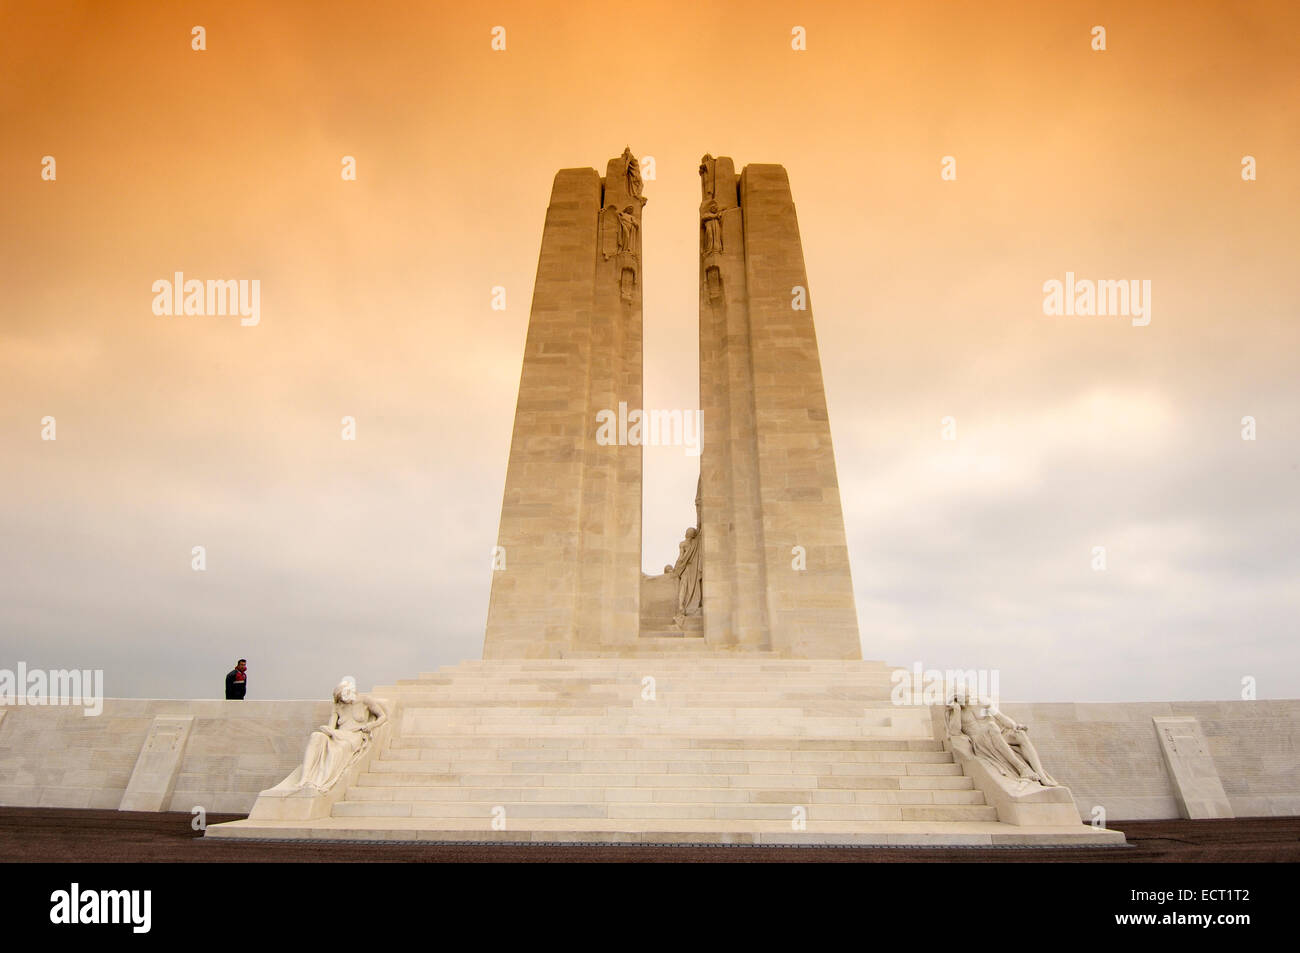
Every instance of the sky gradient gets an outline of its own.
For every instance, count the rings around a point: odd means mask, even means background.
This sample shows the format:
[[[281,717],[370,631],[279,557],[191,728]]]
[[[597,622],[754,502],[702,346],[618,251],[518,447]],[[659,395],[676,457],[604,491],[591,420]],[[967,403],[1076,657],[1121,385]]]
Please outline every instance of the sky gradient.
[[[510,434],[542,224],[555,170],[603,165],[627,145],[656,164],[644,215],[646,407],[697,407],[697,165],[703,152],[787,167],[799,217],[830,414],[865,656],[906,667],[999,669],[1004,698],[1050,701],[1237,699],[1248,675],[1262,697],[1300,697],[1300,330],[1295,275],[1300,239],[1300,10],[1294,3],[884,3],[651,3],[615,10],[607,4],[11,3],[0,9],[0,282],[0,667],[104,668],[108,696],[216,697],[236,657],[249,658],[251,698],[323,697],[344,672],[364,687],[480,656]],[[691,522],[698,460],[670,447],[646,449],[643,566],[657,572]],[[261,280],[261,320],[153,314],[151,284],[179,270],[188,277]],[[1043,282],[1078,277],[1152,281],[1152,321],[1043,314]],[[1090,49],[1093,25],[1107,27],[1107,51]],[[490,29],[506,26],[507,50],[492,52]],[[807,51],[791,50],[792,26],[807,28]],[[340,179],[342,156],[356,157],[357,181]],[[356,417],[357,440],[340,440],[342,416]],[[207,571],[191,570],[193,546],[206,546]],[[1244,155],[1257,159],[1258,181],[1241,180]],[[44,416],[57,418],[57,441],[40,439]],[[207,50],[191,50],[193,25],[205,26]],[[956,157],[957,179],[940,179],[942,157]],[[41,180],[44,155],[56,157],[57,180]],[[1106,546],[1107,570],[1093,570],[1093,546]],[[1240,438],[1245,415],[1256,418],[1257,440]],[[494,286],[506,288],[506,310],[490,308]],[[955,418],[957,440],[942,440],[942,418]]]

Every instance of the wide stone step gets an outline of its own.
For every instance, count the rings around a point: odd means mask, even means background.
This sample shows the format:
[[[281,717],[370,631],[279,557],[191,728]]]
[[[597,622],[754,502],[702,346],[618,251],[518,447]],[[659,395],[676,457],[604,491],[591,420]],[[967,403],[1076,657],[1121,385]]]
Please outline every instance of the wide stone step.
[[[952,764],[952,758],[945,752],[848,752],[858,757],[842,758],[839,752],[796,752],[801,757],[792,759],[789,751],[762,752],[710,751],[704,748],[690,753],[708,756],[683,760],[651,757],[653,753],[629,749],[567,751],[555,749],[493,749],[493,757],[437,757],[392,757],[393,754],[428,754],[415,748],[387,752],[371,763],[370,771],[384,773],[421,772],[445,773],[453,769],[467,773],[514,770],[538,763],[558,763],[565,766],[562,770],[608,773],[714,773],[763,771],[773,773],[791,773],[816,770],[820,773],[889,773],[890,767],[914,763]]]
[[[618,711],[639,713],[661,711],[677,713],[699,711],[729,711],[735,713],[771,710],[785,714],[797,712],[850,715],[863,709],[890,710],[905,707],[893,705],[887,697],[856,696],[815,693],[746,697],[702,696],[694,697],[661,693],[659,702],[647,702],[636,698],[605,695],[575,696],[571,694],[527,696],[492,695],[468,696],[441,693],[409,693],[389,699],[399,702],[404,710],[417,709],[507,709],[545,712],[549,709],[579,713]]]
[[[400,714],[404,733],[453,733],[490,727],[501,729],[501,733],[534,733],[536,727],[547,729],[555,727],[602,729],[618,732],[641,728],[677,728],[698,729],[704,735],[712,727],[725,734],[735,731],[778,735],[786,727],[794,736],[806,736],[821,728],[838,733],[900,726],[925,727],[927,736],[931,734],[929,713],[906,709],[858,707],[846,714],[799,714],[792,708],[788,714],[761,716],[742,712],[735,715],[702,715],[689,712],[635,711],[626,708],[585,713],[580,708],[571,713],[537,713],[527,710],[475,711],[471,709],[435,709],[421,707],[403,709]]]
[[[636,681],[607,686],[589,686],[579,690],[572,686],[556,687],[510,686],[448,686],[418,685],[397,687],[397,696],[406,704],[421,704],[426,698],[431,706],[458,704],[469,701],[491,705],[495,698],[502,705],[529,702],[558,704],[633,705],[648,707],[672,705],[696,707],[782,707],[865,701],[875,704],[894,706],[891,690],[886,687],[864,686],[843,686],[830,690],[814,687],[804,688],[788,685],[768,691],[711,689],[693,686],[682,687],[657,685],[653,697],[645,697]]]
[[[643,818],[638,820],[598,818],[582,819],[562,818],[508,819],[503,829],[484,829],[482,818],[442,818],[433,826],[427,818],[405,817],[371,818],[322,818],[318,820],[266,822],[243,820],[209,827],[205,836],[222,839],[271,838],[348,841],[373,840],[443,842],[669,844],[921,846],[956,845],[979,846],[1123,846],[1123,833],[1082,824],[1065,827],[1020,827],[988,821],[826,821],[813,817],[809,817],[803,830],[793,830],[790,818],[761,820]]]
[[[586,772],[546,773],[488,771],[476,773],[449,771],[405,773],[374,772],[362,775],[352,789],[422,787],[449,789],[471,787],[529,789],[568,787],[599,788],[687,789],[709,787],[751,790],[762,788],[793,789],[797,787],[827,791],[883,790],[904,791],[974,791],[972,779],[960,775],[842,775],[778,773],[725,775],[683,774],[648,775]]]
[[[490,829],[497,808],[505,808],[506,823],[511,818],[526,821],[545,818],[598,818],[640,820],[657,818],[735,820],[790,820],[796,807],[804,808],[808,816],[824,821],[996,821],[996,809],[982,805],[896,805],[840,804],[808,805],[740,803],[736,804],[647,802],[575,803],[516,802],[504,805],[485,801],[347,801],[334,804],[332,817],[407,817],[479,819],[485,829]]]
[[[399,695],[375,695],[399,704],[402,709],[506,709],[520,711],[554,709],[576,713],[627,712],[643,713],[656,712],[728,711],[736,714],[766,710],[787,714],[800,712],[851,715],[862,709],[885,711],[920,711],[920,706],[895,705],[887,695],[807,693],[797,693],[744,696],[703,695],[693,696],[660,692],[657,701],[645,701],[630,695],[599,694],[579,695],[572,693],[522,696],[498,693],[472,696],[438,693],[408,691]]]
[[[856,804],[938,804],[985,805],[983,794],[977,790],[907,789],[828,790],[801,788],[739,788],[720,786],[692,788],[673,788],[646,786],[610,787],[466,787],[444,786],[391,786],[356,786],[349,790],[346,801],[479,801],[503,804],[514,802],[585,803],[641,802],[706,803]],[[500,784],[516,783],[506,777]]]
[[[701,730],[728,727],[737,741],[752,740],[760,746],[774,738],[805,737],[832,740],[855,741],[906,736],[915,737],[920,733],[909,725],[849,727],[810,726],[802,730],[797,726],[782,726],[778,734],[775,729],[759,725],[722,726],[712,724],[701,726],[682,725],[653,726],[658,738],[693,740]],[[597,728],[607,737],[616,737],[609,731],[610,725],[588,726],[577,724],[541,724],[526,726],[538,737],[575,741],[589,736]],[[503,730],[519,729],[516,725],[489,725],[455,726],[455,733],[467,738],[489,738],[499,736]],[[624,737],[636,738],[650,730],[650,726],[625,726]],[[425,733],[417,729],[408,731],[405,739],[408,743],[418,739]],[[444,731],[450,726],[436,725],[427,728]]]
[[[729,652],[710,652],[702,656],[693,655],[688,658],[666,660],[688,667],[812,669],[822,671],[842,671],[863,668],[888,668],[885,663],[878,660],[793,659],[773,654],[750,652],[743,653]],[[582,667],[626,667],[640,663],[644,657],[632,655],[622,657],[616,652],[599,651],[572,655],[563,658],[551,657],[500,657],[466,660],[453,666],[446,666],[439,670],[471,670],[477,668],[521,667],[531,669],[548,669]],[[658,648],[663,644],[658,642],[650,648]]]
[[[679,635],[669,638],[643,638],[616,651],[596,651],[583,653],[587,660],[666,657],[723,658],[728,656],[709,646],[702,638],[683,638]],[[497,644],[494,648],[502,658],[518,659],[527,657],[527,653],[537,648],[536,642],[511,640]],[[755,657],[781,661],[781,656],[774,652],[754,652]],[[573,660],[574,654],[566,653],[565,660]]]
[[[515,771],[538,773],[746,774],[759,773],[782,774],[816,774],[877,777],[889,776],[961,774],[948,770],[958,766],[944,753],[914,753],[920,756],[917,760],[899,760],[896,753],[887,753],[890,759],[865,761],[828,758],[802,759],[715,759],[674,761],[643,757],[624,759],[564,758],[564,753],[546,749],[517,751],[502,748],[497,757],[490,759],[430,758],[408,759],[383,757],[372,762],[369,770],[373,773],[497,773]],[[474,765],[482,765],[484,771],[474,772]]]
[[[451,728],[468,725],[526,726],[535,724],[550,725],[564,724],[597,726],[604,724],[621,728],[631,725],[677,725],[706,727],[710,725],[768,727],[774,729],[782,727],[807,728],[822,725],[835,728],[874,727],[904,720],[889,710],[861,710],[844,714],[797,714],[761,716],[742,713],[731,715],[696,714],[689,711],[673,712],[634,712],[626,709],[540,713],[532,714],[526,711],[475,713],[473,709],[465,709],[465,714],[456,714],[457,710],[420,709],[408,709],[401,713],[407,724],[445,724]]]
[[[854,687],[876,690],[895,686],[894,676],[887,672],[863,672],[826,674],[814,672],[780,672],[749,670],[706,672],[668,669],[657,663],[618,671],[509,671],[428,673],[413,679],[404,679],[376,687],[398,688],[444,688],[454,685],[469,690],[494,687],[551,688],[562,686],[620,687],[639,686],[648,675],[654,678],[656,688],[665,684],[676,688],[715,691],[750,691],[760,688],[780,688],[783,684],[800,688],[833,687]]]
[[[651,620],[643,620],[642,625],[641,638],[647,640],[671,639],[682,640],[702,640],[704,636],[702,620],[699,616],[687,618],[681,628],[675,626],[672,616],[665,618],[658,618]],[[665,648],[656,642],[647,645],[648,648]]]
[[[770,671],[791,672],[795,671],[836,673],[862,671],[894,671],[898,667],[878,659],[794,659],[772,658],[747,655],[723,655],[702,659],[685,659],[678,662],[664,662],[668,668],[674,664],[682,670],[692,672],[725,671]],[[641,666],[641,659],[622,659],[594,655],[594,657],[515,659],[500,658],[488,659],[466,659],[451,666],[443,666],[430,673],[488,671],[528,671],[532,672],[586,670],[602,672],[627,671]]]
[[[376,697],[388,698],[409,706],[417,705],[457,707],[472,701],[489,708],[534,703],[582,707],[629,706],[644,708],[675,706],[708,708],[815,707],[831,704],[863,704],[894,707],[922,707],[896,704],[888,687],[845,686],[830,690],[785,685],[768,691],[726,691],[703,688],[680,688],[656,686],[654,697],[644,697],[635,684],[621,684],[614,686],[589,686],[580,690],[570,686],[562,688],[522,688],[509,686],[459,687],[455,689],[424,685],[373,691]]]
[[[701,658],[669,659],[654,662],[669,668],[675,667],[690,671],[749,670],[782,671],[814,671],[834,673],[849,673],[863,671],[893,671],[898,667],[877,661],[858,660],[792,659],[767,656],[718,655]],[[574,657],[562,659],[551,658],[525,659],[477,659],[423,671],[417,674],[439,674],[451,671],[461,672],[518,670],[535,671],[585,670],[604,671],[622,671],[644,665],[644,658],[638,657]]]
[[[888,694],[799,692],[744,695],[740,694],[688,694],[660,691],[656,701],[644,700],[628,691],[622,694],[605,693],[577,694],[571,692],[540,694],[496,693],[466,694],[406,690],[400,694],[375,693],[375,697],[385,698],[406,710],[413,709],[506,709],[518,711],[534,711],[552,709],[577,713],[622,712],[656,712],[728,711],[738,713],[770,710],[786,714],[798,712],[851,715],[863,709],[886,711],[919,710],[919,706],[894,705]]]
[[[941,743],[932,739],[790,737],[775,736],[760,738],[717,737],[704,734],[686,737],[592,734],[571,738],[544,737],[522,733],[480,735],[429,733],[395,737],[386,755],[408,749],[430,750],[441,749],[452,750],[502,748],[550,748],[574,751],[582,749],[639,750],[673,751],[672,757],[694,757],[690,751],[812,751],[867,752],[897,750],[920,751],[942,751]]]
[[[778,685],[784,682],[801,685],[821,684],[874,686],[893,683],[898,676],[889,671],[858,671],[827,673],[799,671],[764,671],[760,670],[704,671],[687,668],[676,669],[655,662],[618,670],[605,668],[592,670],[512,671],[495,670],[475,672],[456,671],[429,673],[384,684],[407,686],[460,684],[469,687],[489,685],[552,686],[567,684],[617,685],[638,684],[648,676],[652,676],[657,684],[662,682],[684,687],[695,685],[742,691],[752,685]]]
[[[956,778],[969,782],[956,764],[832,764],[827,772],[815,771],[821,765],[805,765],[802,771],[769,771],[766,764],[752,766],[754,770],[718,772],[673,772],[662,770],[643,772],[582,770],[587,766],[582,762],[525,762],[513,763],[511,771],[464,772],[453,769],[445,772],[406,770],[369,770],[358,777],[358,785],[451,784],[502,786],[537,786],[573,783],[573,777],[581,776],[584,787],[627,786],[716,786],[755,787],[759,786],[840,788],[851,787],[865,779]],[[510,777],[510,784],[501,784],[501,777]]]
[[[419,780],[419,776],[532,774],[553,775],[808,775],[841,777],[962,777],[958,774],[909,774],[906,764],[869,762],[801,761],[755,761],[751,762],[703,761],[674,762],[638,761],[544,761],[538,758],[499,758],[494,761],[443,761],[388,759],[372,762],[366,775],[407,775]],[[950,762],[923,762],[930,764],[950,764]],[[377,784],[386,784],[390,781],[373,781]]]
[[[495,680],[478,682],[462,678],[449,678],[445,682],[425,681],[375,687],[374,692],[449,694],[477,695],[491,693],[503,693],[521,696],[549,694],[577,697],[587,693],[605,693],[630,700],[643,698],[650,702],[650,684],[643,682],[648,672],[618,680],[528,679]],[[687,694],[711,697],[724,696],[743,698],[775,698],[795,694],[835,697],[847,693],[852,695],[865,694],[887,699],[895,695],[894,686],[886,681],[839,681],[831,683],[816,679],[798,680],[787,678],[757,680],[744,676],[732,676],[714,683],[681,680],[658,675],[653,686],[654,695],[660,697]]]
[[[639,692],[646,677],[653,677],[655,686],[668,685],[681,689],[733,691],[749,691],[755,688],[778,688],[784,684],[807,688],[823,685],[876,689],[882,686],[893,687],[893,677],[883,673],[857,673],[832,676],[815,673],[725,672],[708,674],[666,671],[656,666],[642,666],[623,672],[580,673],[570,672],[456,673],[432,674],[390,683],[394,688],[444,688],[455,685],[467,689],[491,687],[542,688],[552,689],[564,686],[637,687]]]
[[[921,713],[923,709],[892,705],[888,700],[804,696],[781,701],[766,697],[748,704],[724,704],[714,699],[692,702],[670,699],[653,702],[625,699],[611,701],[604,698],[571,698],[531,699],[517,704],[514,700],[485,701],[473,707],[457,703],[448,703],[438,696],[427,702],[412,698],[402,698],[403,710],[407,712],[444,713],[451,717],[517,717],[534,718],[552,715],[566,715],[576,717],[648,717],[665,716],[682,717],[802,719],[813,717],[851,718],[865,711],[872,715]]]

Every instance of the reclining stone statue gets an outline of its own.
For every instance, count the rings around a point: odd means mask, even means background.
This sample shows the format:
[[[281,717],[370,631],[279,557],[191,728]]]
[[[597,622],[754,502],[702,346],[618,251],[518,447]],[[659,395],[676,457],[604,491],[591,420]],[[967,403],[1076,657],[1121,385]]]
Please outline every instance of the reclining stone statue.
[[[950,745],[954,750],[975,757],[1004,776],[1018,780],[1037,783],[1045,787],[1059,787],[1058,783],[1046,772],[1028,735],[1028,729],[989,705],[978,704],[978,699],[967,699],[962,693],[955,693],[947,706],[946,719]]]
[[[273,787],[260,792],[249,815],[251,820],[306,820],[330,816],[332,804],[345,795],[349,785],[386,742],[392,723],[384,701],[357,692],[355,682],[347,677],[334,688],[332,708],[327,723],[312,730],[302,762],[289,776]]]
[[[299,788],[327,791],[337,782],[349,765],[370,746],[372,732],[388,722],[388,714],[381,703],[367,695],[358,694],[354,683],[345,679],[334,689],[332,713],[327,723],[312,731],[296,783]]]

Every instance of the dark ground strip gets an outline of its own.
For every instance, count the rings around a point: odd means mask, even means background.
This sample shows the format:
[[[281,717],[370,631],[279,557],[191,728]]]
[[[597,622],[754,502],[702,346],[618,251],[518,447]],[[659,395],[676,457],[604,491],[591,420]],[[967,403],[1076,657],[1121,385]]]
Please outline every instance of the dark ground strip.
[[[984,848],[780,847],[438,844],[206,842],[191,827],[191,814],[0,807],[0,862],[302,862],[313,861],[502,862],[946,862],[958,861],[1035,862],[1300,862],[1300,817],[1189,821],[1148,821],[1112,822],[1128,837],[1128,848]],[[239,819],[240,815],[209,815],[208,823]]]

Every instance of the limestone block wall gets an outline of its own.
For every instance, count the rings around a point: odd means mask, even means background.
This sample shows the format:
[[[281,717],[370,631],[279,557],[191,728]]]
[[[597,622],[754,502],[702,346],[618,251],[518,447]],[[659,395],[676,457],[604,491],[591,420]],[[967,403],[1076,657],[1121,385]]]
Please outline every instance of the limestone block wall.
[[[824,388],[797,219],[786,170],[778,165],[750,164],[737,179],[731,159],[706,157],[702,170],[700,305],[701,406],[705,415],[702,466],[705,636],[710,645],[752,647],[796,658],[861,658],[861,647]],[[721,249],[708,230],[713,219],[720,219]],[[804,566],[795,568],[796,547],[802,547]]]
[[[299,764],[311,729],[325,722],[330,712],[330,701],[105,699],[102,714],[88,717],[80,707],[48,706],[5,706],[0,721],[0,805],[78,808],[118,809],[155,716],[193,718],[168,809],[187,812],[197,805],[216,813],[243,813],[249,811],[259,791],[280,782]]]
[[[260,791],[278,783],[298,765],[310,730],[327,720],[329,701],[257,701],[106,699],[102,715],[87,718],[80,708],[0,706],[0,805],[118,809],[155,717],[191,717],[193,721],[168,809],[187,812],[197,804],[213,812],[246,813]],[[1300,816],[1300,700],[1266,701],[1139,703],[1003,703],[1005,713],[1027,724],[1048,770],[1070,788],[1082,817],[1089,820],[1093,805],[1104,805],[1109,820],[1179,818],[1172,782],[1152,722],[1153,716],[1189,715],[1197,718],[1235,816]]]
[[[641,590],[641,628],[643,632],[658,632],[667,633],[671,630],[677,609],[678,581],[675,577],[668,574],[653,576],[643,574],[640,584]]]
[[[642,447],[639,442],[598,443],[596,416],[604,410],[617,417],[622,403],[629,413],[643,409],[641,218],[644,201],[630,192],[622,158],[610,159],[603,182],[590,330],[591,354],[586,376],[588,382],[586,428],[582,474],[579,573],[574,645],[583,649],[634,643],[639,636],[639,600],[641,569]],[[620,249],[620,218],[624,214],[636,223],[629,236],[629,248]]]
[[[1104,806],[1109,820],[1178,818],[1180,814],[1173,783],[1160,748],[1152,717],[1186,715],[1197,718],[1209,746],[1209,752],[1235,816],[1300,816],[1300,700],[1256,701],[1141,703],[1002,703],[1001,710],[1027,726],[1046,768],[1071,790],[1083,819],[1089,820],[1094,805]]]
[[[797,658],[861,658],[858,624],[823,381],[798,224],[786,170],[781,165],[746,165],[740,179],[757,437],[759,495],[761,500],[767,605],[774,649]],[[806,570],[792,569],[793,548],[800,545],[806,553]],[[795,309],[795,288],[803,288],[806,308]]]
[[[579,569],[581,491],[587,420],[588,369],[591,353],[591,317],[601,184],[595,169],[570,169],[557,172],[545,221],[517,401],[497,543],[505,561],[505,569],[493,572],[484,657],[510,654],[510,643],[516,639],[566,645],[572,640]]]
[[[705,637],[710,646],[771,650],[757,463],[757,427],[754,410],[754,387],[746,280],[743,214],[739,206],[739,186],[732,159],[719,156],[706,171],[702,188],[701,215],[716,202],[722,246],[700,253],[699,388],[702,417],[701,493],[704,587],[703,611]]]
[[[633,642],[638,638],[641,546],[641,445],[597,443],[597,414],[603,410],[628,413],[642,409],[641,198],[630,193],[623,159],[614,159],[603,180],[594,169],[565,169],[556,174],[544,227],[521,374],[497,543],[502,564],[493,574],[484,649],[484,658],[561,656],[577,649]],[[624,248],[619,216],[628,210],[636,224]]]

